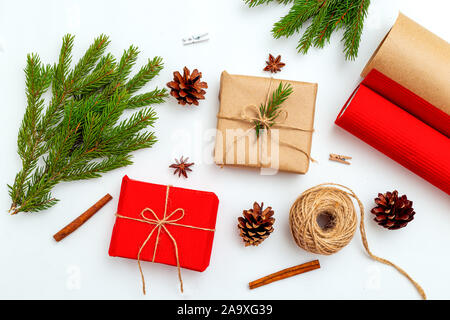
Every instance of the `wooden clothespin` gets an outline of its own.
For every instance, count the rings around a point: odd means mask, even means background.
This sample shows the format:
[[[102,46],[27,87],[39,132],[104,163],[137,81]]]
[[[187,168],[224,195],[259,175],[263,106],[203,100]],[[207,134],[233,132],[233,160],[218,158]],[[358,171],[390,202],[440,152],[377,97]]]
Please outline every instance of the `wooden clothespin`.
[[[330,154],[329,160],[339,162],[345,164],[350,165],[351,163],[345,160],[349,160],[353,158],[352,157],[341,155],[334,154]]]
[[[183,45],[187,45],[192,44],[209,40],[209,38],[208,33],[202,33],[204,34],[195,35],[185,38],[182,39]]]

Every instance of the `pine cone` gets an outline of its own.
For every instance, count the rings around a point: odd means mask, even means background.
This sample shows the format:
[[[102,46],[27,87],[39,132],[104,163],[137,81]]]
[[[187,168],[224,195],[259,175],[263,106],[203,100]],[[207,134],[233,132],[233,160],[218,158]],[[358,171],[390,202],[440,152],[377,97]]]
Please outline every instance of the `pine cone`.
[[[414,209],[412,208],[413,202],[408,200],[406,195],[398,196],[398,191],[396,190],[392,192],[387,192],[384,194],[379,193],[377,198],[375,198],[375,203],[378,205],[371,210],[371,213],[377,216],[374,220],[380,225],[391,230],[399,229],[400,228],[405,227],[408,223],[414,219]]]
[[[238,217],[238,227],[240,230],[240,235],[243,239],[245,246],[251,245],[256,246],[266,239],[273,231],[273,225],[275,221],[275,218],[273,218],[274,212],[270,206],[263,210],[263,203],[261,203],[261,207],[256,201],[253,205],[253,209],[243,211],[243,217]]]
[[[188,68],[184,67],[184,72],[183,76],[177,71],[173,73],[174,77],[173,81],[167,83],[167,85],[171,90],[170,94],[178,100],[178,103],[182,105],[190,104],[199,105],[198,100],[205,99],[204,94],[207,92],[203,89],[209,88],[206,82],[201,82],[202,73],[195,68],[191,74]]]

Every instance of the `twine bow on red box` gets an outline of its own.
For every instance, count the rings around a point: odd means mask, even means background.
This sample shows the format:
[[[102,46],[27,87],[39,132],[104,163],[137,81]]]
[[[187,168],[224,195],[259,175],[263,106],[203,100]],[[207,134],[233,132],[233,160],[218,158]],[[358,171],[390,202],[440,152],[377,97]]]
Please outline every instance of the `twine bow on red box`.
[[[164,230],[172,241],[174,246],[177,265],[178,275],[180,283],[180,289],[183,293],[183,281],[182,281],[177,242],[165,225],[170,225],[215,232],[215,229],[205,228],[183,224],[176,223],[184,218],[185,212],[183,208],[178,208],[174,210],[167,216],[167,210],[170,186],[168,185],[166,189],[165,205],[163,217],[161,220],[151,208],[146,208],[141,211],[140,215],[142,219],[124,216],[116,213],[117,217],[155,225],[145,240],[140,247],[138,252],[137,259],[141,277],[143,289],[143,293],[146,294],[145,280],[140,261],[140,256],[142,251],[156,230],[158,231],[156,237],[152,260],[154,262],[161,232],[161,229],[165,229]],[[147,211],[153,214],[154,218],[149,218],[145,216],[145,211]],[[171,218],[178,212],[182,212],[180,216],[175,218]]]

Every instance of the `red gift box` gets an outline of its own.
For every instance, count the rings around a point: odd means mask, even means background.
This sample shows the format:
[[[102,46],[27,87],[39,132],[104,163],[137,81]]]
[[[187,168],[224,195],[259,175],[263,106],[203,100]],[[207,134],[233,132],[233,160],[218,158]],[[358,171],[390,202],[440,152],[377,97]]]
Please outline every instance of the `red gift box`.
[[[108,255],[166,264],[202,272],[209,266],[219,200],[214,193],[155,184],[134,180],[124,175],[115,222]]]

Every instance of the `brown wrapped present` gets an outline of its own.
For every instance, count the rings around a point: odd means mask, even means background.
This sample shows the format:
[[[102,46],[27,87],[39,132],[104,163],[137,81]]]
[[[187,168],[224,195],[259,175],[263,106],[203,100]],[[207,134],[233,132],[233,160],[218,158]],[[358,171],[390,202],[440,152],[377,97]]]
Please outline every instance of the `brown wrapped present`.
[[[218,115],[217,131],[215,151],[215,163],[219,165],[225,165],[261,168],[271,168],[271,172],[277,170],[303,174],[308,171],[309,163],[312,159],[310,155],[312,135],[314,124],[314,117],[317,88],[317,84],[311,83],[241,75],[231,75],[224,71],[221,76],[221,84],[219,97],[220,103],[220,109]],[[281,82],[284,84],[289,83],[294,91],[282,105],[280,115],[275,121],[274,125],[262,131],[257,138],[255,124],[264,120],[259,110],[259,106],[266,103]]]

